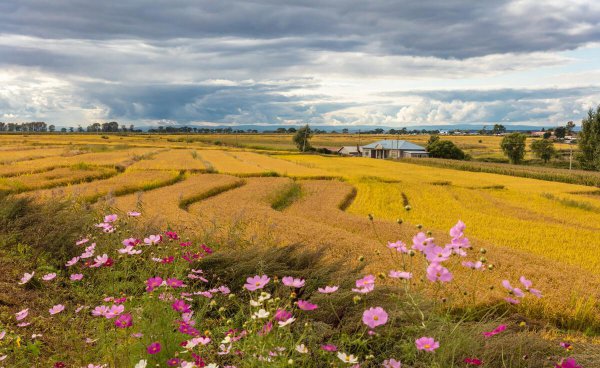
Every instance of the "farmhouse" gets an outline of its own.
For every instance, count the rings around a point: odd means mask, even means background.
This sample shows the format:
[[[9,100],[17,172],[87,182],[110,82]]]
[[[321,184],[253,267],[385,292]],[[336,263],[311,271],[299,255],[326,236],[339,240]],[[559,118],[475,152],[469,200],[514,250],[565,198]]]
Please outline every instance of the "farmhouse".
[[[406,158],[415,157],[428,157],[428,153],[425,148],[409,142],[401,140],[381,140],[362,147],[363,157],[378,158],[395,158],[408,157]]]
[[[362,147],[361,147],[357,145],[355,146],[344,146],[337,150],[337,153],[344,156],[349,156],[358,157],[362,156]]]

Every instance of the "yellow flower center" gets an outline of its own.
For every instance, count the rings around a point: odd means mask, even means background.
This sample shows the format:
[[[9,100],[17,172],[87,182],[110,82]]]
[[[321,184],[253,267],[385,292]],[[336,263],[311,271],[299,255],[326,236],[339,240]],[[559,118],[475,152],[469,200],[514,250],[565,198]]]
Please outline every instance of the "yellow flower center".
[[[432,346],[430,344],[426,344],[424,345],[425,349],[428,349]]]
[[[379,317],[378,316],[374,316],[373,319],[376,321],[378,321]]]
[[[255,284],[256,286],[260,286],[260,282],[256,282]]]

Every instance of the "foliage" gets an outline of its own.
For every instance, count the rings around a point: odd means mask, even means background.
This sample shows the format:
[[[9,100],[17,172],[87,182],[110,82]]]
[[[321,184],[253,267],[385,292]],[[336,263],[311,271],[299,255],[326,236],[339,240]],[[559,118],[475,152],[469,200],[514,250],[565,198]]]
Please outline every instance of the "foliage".
[[[523,159],[525,155],[526,140],[526,136],[521,133],[512,133],[505,136],[502,140],[500,145],[504,153],[509,159],[511,163],[515,164],[519,164]]]
[[[429,141],[427,146],[427,150],[431,157],[437,158],[441,158],[459,160],[463,160],[467,158],[466,154],[452,142],[447,140],[440,140],[438,136],[432,135]]]
[[[534,140],[531,144],[532,152],[546,163],[553,157],[556,155],[556,151],[553,142],[547,139],[543,139],[541,140]]]
[[[303,152],[310,151],[312,148],[310,141],[313,135],[313,132],[308,124],[303,127],[299,128],[294,135],[292,139],[299,151]]]
[[[578,137],[579,146],[581,153],[579,156],[579,161],[584,169],[593,170],[600,170],[600,104],[596,110],[590,109],[588,112],[588,116],[582,122],[582,128]]]

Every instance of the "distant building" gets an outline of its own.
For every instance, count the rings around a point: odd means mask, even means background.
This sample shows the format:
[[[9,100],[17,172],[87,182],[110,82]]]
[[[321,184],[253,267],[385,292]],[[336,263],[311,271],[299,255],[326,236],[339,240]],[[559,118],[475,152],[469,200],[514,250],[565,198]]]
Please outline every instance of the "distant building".
[[[425,148],[409,142],[401,140],[381,140],[361,147],[363,152],[362,157],[379,158],[400,158],[404,157],[408,158],[413,157],[428,157],[428,153]]]
[[[534,131],[530,133],[532,134],[531,135],[535,137],[543,137],[546,132],[542,131]]]
[[[337,150],[337,153],[344,156],[351,156],[358,157],[362,156],[362,149],[360,146],[356,145],[357,146],[344,146]]]

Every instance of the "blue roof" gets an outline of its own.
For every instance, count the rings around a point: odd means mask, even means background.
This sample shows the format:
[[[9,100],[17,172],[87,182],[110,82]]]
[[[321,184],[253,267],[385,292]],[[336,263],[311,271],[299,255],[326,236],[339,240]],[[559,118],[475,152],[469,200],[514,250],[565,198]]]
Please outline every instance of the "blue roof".
[[[414,151],[427,151],[424,147],[402,140],[382,140],[363,146],[363,148],[369,149],[373,149],[377,148],[382,149],[396,149]],[[380,145],[382,147],[376,147]]]

